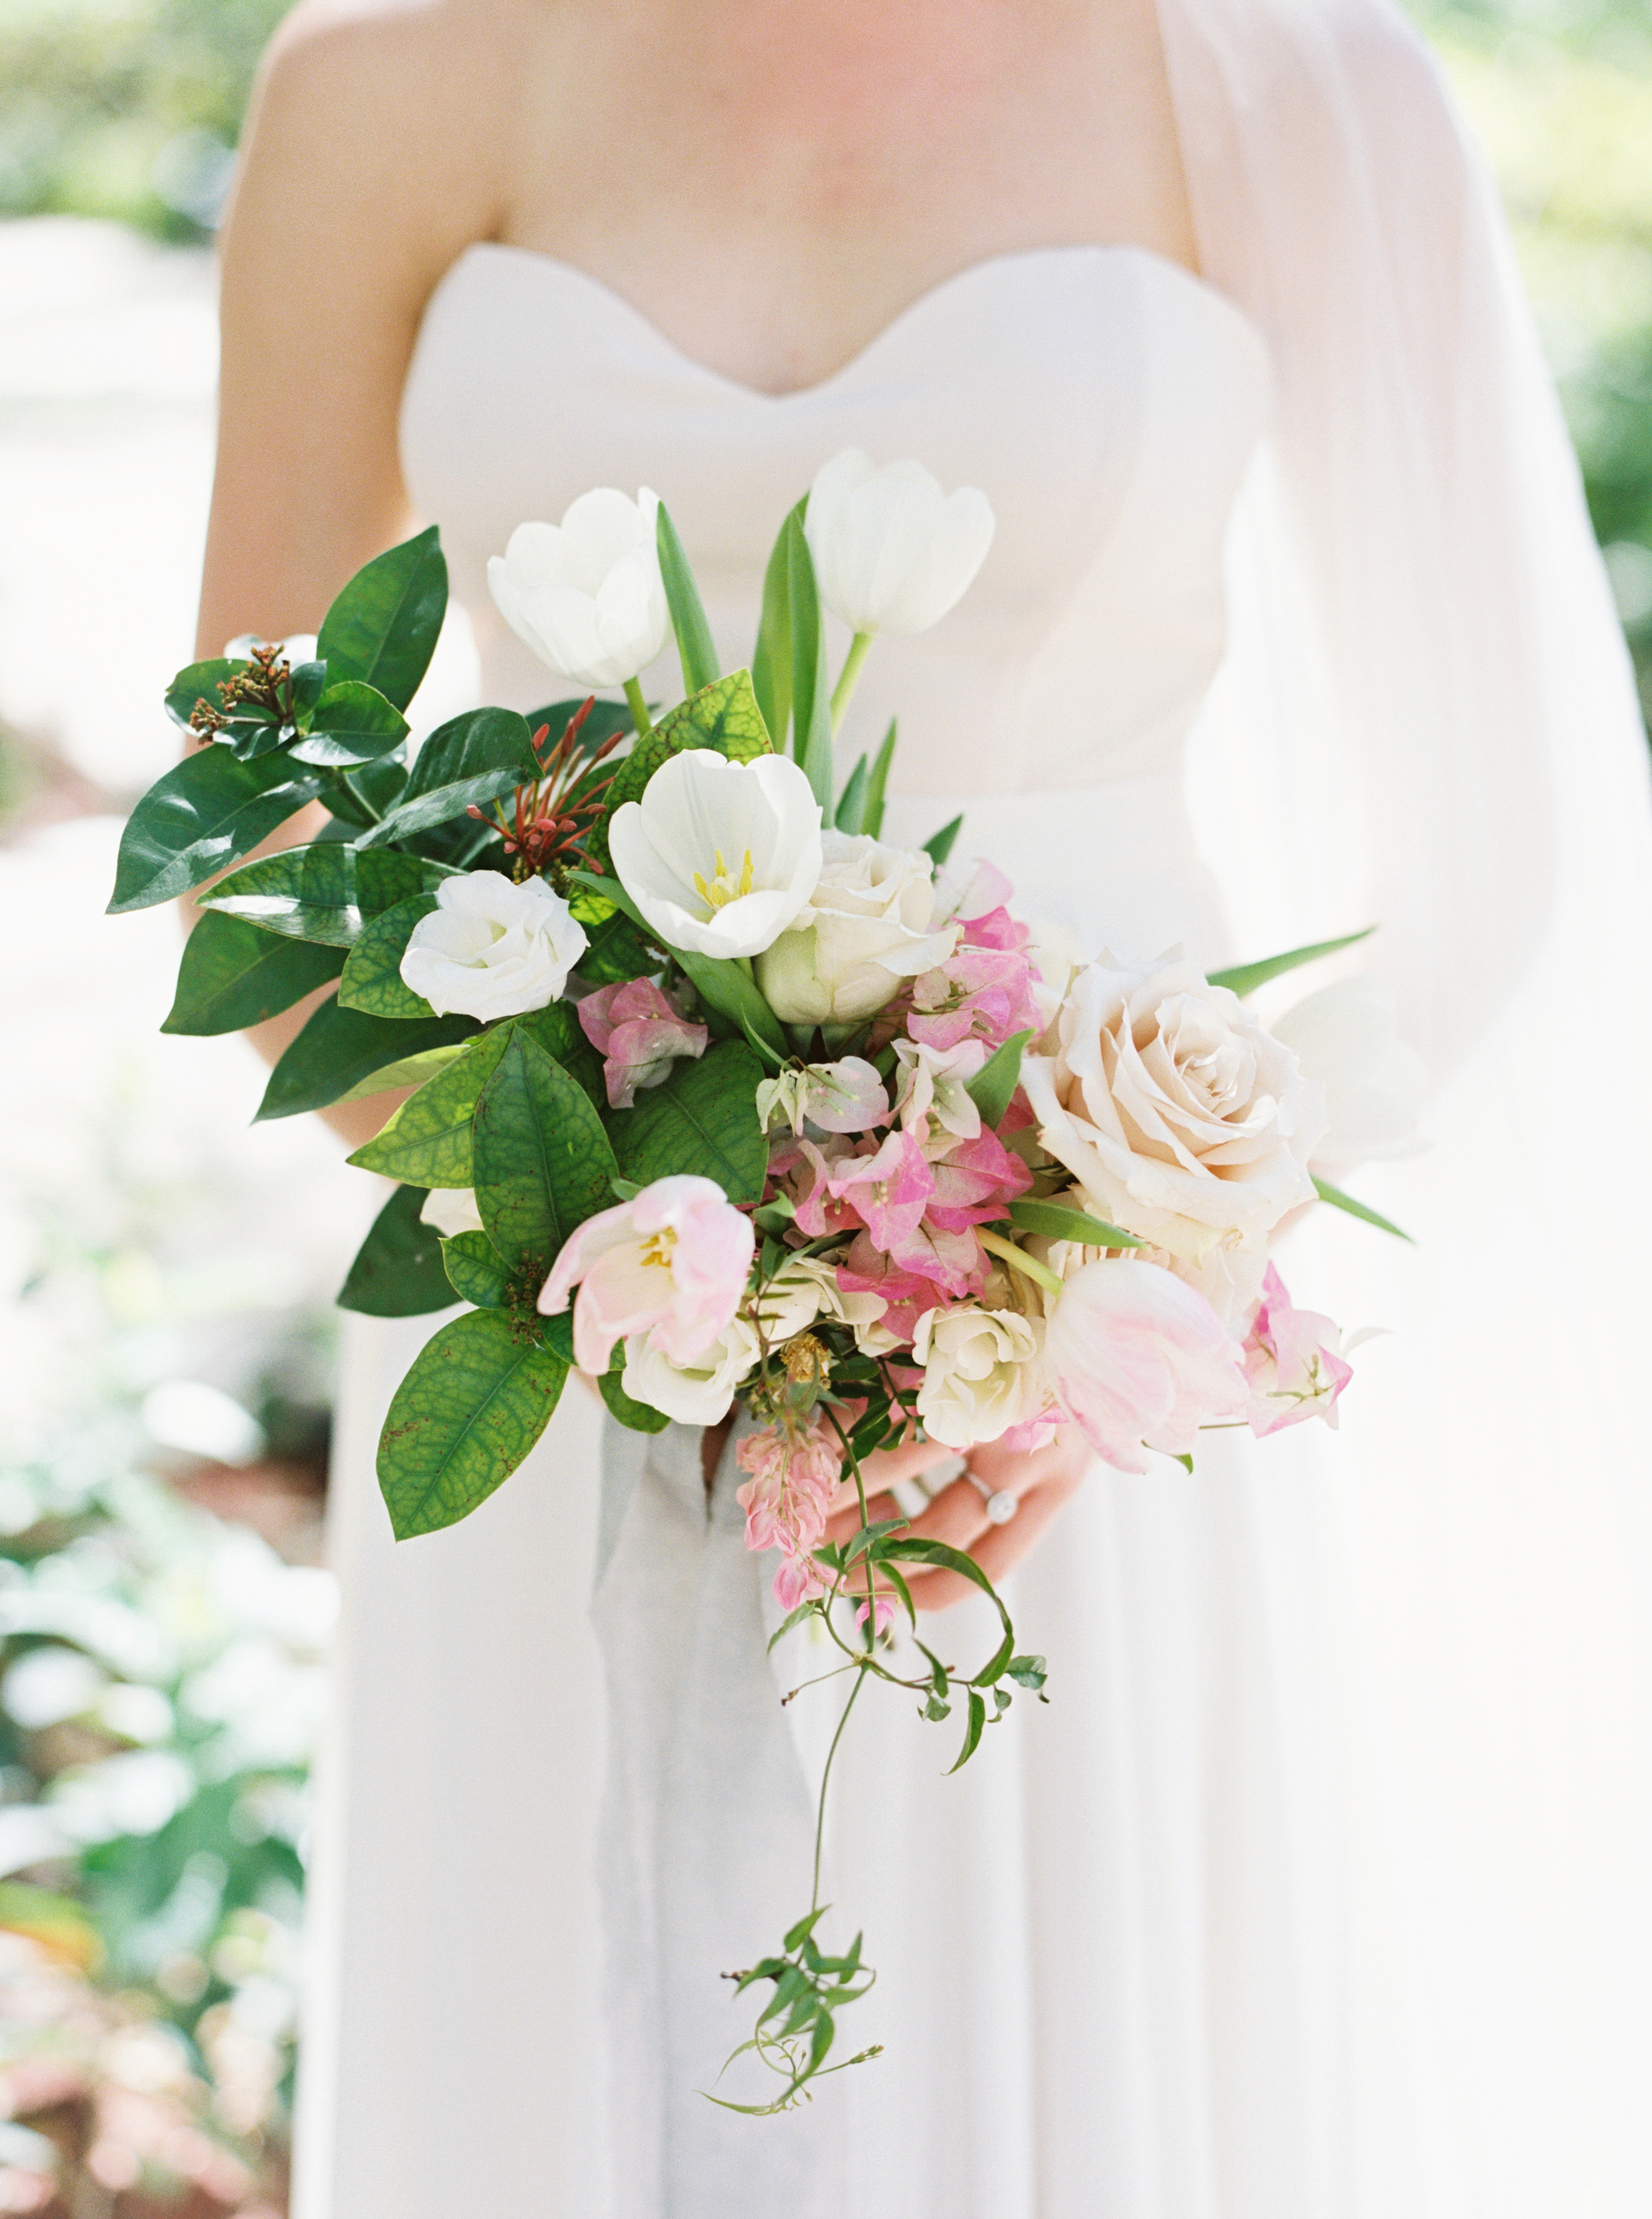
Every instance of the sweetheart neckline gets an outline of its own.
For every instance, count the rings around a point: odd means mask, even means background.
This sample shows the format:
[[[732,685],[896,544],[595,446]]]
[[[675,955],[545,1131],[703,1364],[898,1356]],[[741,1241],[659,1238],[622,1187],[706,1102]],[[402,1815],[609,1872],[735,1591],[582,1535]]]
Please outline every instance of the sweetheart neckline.
[[[1180,282],[1192,295],[1213,305],[1256,346],[1265,351],[1266,342],[1259,326],[1232,297],[1206,278],[1156,250],[1131,242],[1078,243],[1008,251],[972,262],[920,292],[832,373],[810,384],[774,394],[720,371],[686,351],[645,312],[606,281],[545,250],[501,241],[477,240],[464,248],[441,280],[430,304],[465,263],[476,255],[506,256],[574,282],[624,317],[682,368],[749,402],[778,408],[824,396],[856,375],[889,341],[943,301],[978,282],[1009,269],[1041,261],[1081,256],[1103,261],[1136,260]]]

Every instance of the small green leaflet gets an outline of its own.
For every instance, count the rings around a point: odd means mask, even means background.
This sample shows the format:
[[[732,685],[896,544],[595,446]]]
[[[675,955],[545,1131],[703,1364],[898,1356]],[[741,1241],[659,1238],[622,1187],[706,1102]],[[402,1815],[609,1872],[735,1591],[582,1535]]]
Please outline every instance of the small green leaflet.
[[[442,1242],[443,1266],[454,1291],[463,1301],[479,1308],[502,1308],[510,1305],[510,1281],[502,1262],[484,1234],[474,1230],[462,1233]]]
[[[602,1376],[597,1383],[604,1403],[618,1422],[629,1430],[644,1433],[655,1433],[664,1430],[671,1421],[667,1414],[628,1395],[621,1384],[622,1371],[615,1370]]]
[[[1073,1240],[1110,1249],[1130,1248],[1146,1245],[1137,1236],[1077,1209],[1071,1209],[1056,1203],[1021,1197],[1011,1202],[1007,1211],[1011,1221],[1018,1229],[1041,1237],[1060,1240]]]
[[[402,981],[399,968],[414,926],[438,906],[434,892],[420,892],[368,919],[350,954],[340,983],[338,998],[341,1005],[394,1018],[431,1017],[434,1013],[428,1003]],[[367,861],[394,860],[387,855]]]
[[[457,1298],[443,1270],[440,1236],[419,1218],[426,1194],[422,1187],[402,1186],[392,1196],[379,1214],[357,1255],[337,1299],[342,1308],[373,1315],[390,1317],[421,1315],[453,1308]]]
[[[1379,1213],[1329,1183],[1316,1177],[1313,1181],[1319,1197],[1325,1203],[1408,1243],[1413,1242],[1413,1237]]]
[[[973,1079],[966,1082],[966,1090],[986,1125],[996,1128],[1006,1115],[1018,1084],[1024,1050],[1034,1035],[1030,1028],[1009,1038],[991,1056]]]
[[[351,768],[390,754],[407,735],[409,726],[399,709],[376,688],[359,680],[347,679],[327,687],[316,704],[310,730],[288,749],[293,759],[327,768]]]
[[[1242,998],[1270,980],[1300,966],[1358,943],[1376,929],[1371,927],[1342,937],[1301,948],[1250,964],[1210,972],[1208,976],[1211,985],[1225,987]]]

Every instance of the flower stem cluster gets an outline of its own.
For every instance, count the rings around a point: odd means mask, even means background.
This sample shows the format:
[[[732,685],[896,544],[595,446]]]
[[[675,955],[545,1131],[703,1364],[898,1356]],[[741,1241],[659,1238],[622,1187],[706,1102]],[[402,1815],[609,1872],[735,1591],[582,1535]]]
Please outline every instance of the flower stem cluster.
[[[575,864],[597,871],[600,867],[584,855],[585,842],[605,813],[606,797],[614,773],[593,780],[590,771],[613,752],[622,735],[612,734],[587,754],[581,741],[583,729],[595,705],[595,696],[589,696],[570,719],[559,740],[547,750],[550,725],[543,725],[531,736],[535,757],[542,765],[540,778],[516,787],[508,817],[497,802],[490,813],[471,803],[466,814],[499,831],[517,880],[548,874],[555,880]]]

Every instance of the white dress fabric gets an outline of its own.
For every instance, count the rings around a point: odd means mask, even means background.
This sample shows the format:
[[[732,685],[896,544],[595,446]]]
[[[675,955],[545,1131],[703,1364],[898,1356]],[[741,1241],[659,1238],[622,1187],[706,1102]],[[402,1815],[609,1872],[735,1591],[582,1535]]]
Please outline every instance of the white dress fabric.
[[[481,568],[515,526],[600,483],[662,493],[694,561],[726,668],[748,656],[771,535],[823,459],[850,442],[988,492],[1000,531],[972,595],[932,634],[878,645],[844,737],[850,752],[902,720],[887,837],[917,842],[963,807],[961,852],[991,855],[1034,915],[1134,958],[1181,941],[1208,963],[1380,919],[1403,1023],[1444,1073],[1430,1156],[1362,1188],[1424,1236],[1415,1254],[1342,1223],[1294,1234],[1285,1268],[1299,1299],[1396,1332],[1359,1361],[1340,1436],[1311,1425],[1259,1446],[1232,1433],[1140,1479],[1101,1469],[1009,1586],[1022,1642],[1051,1658],[1050,1706],[1019,1702],[957,1779],[948,1737],[891,1690],[866,1691],[835,1775],[829,1893],[865,1930],[880,1985],[842,2021],[842,2050],[885,2045],[787,2118],[732,2120],[699,2094],[750,2021],[717,1977],[771,1944],[808,1901],[809,1799],[831,1691],[781,1710],[764,1650],[768,1566],[744,1554],[726,1468],[706,1511],[693,1433],[609,1439],[575,1389],[525,1466],[462,1527],[394,1548],[371,1471],[383,1408],[432,1321],[350,1321],[333,1514],[346,1610],[314,1880],[315,1961],[301,2099],[298,2219],[699,2219],[748,2212],[962,2219],[1642,2219],[1651,2200],[1648,1518],[1630,1387],[1651,1319],[1624,1250],[1652,1230],[1644,1140],[1647,805],[1622,668],[1564,451],[1481,196],[1414,48],[1379,12],[1189,0],[1164,20],[1210,284],[1133,247],[1072,246],[997,257],[937,286],[822,385],[774,399],[698,366],[612,290],[548,257],[484,245],[462,256],[430,302],[403,402],[404,463],[481,637],[485,698],[530,707],[562,690],[492,618]],[[1413,263],[1370,237],[1376,180],[1436,189]],[[958,1662],[981,1639],[967,1609],[937,1623]]]

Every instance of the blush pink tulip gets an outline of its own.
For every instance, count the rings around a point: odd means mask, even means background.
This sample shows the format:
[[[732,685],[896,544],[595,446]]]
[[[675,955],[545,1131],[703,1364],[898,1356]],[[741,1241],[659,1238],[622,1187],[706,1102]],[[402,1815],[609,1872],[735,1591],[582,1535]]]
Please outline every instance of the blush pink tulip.
[[[604,1059],[604,1075],[610,1107],[631,1108],[637,1090],[662,1084],[677,1058],[699,1058],[705,1052],[710,1037],[705,1025],[687,1022],[653,980],[640,978],[597,990],[575,1004],[581,1027]]]
[[[1158,1265],[1138,1260],[1106,1259],[1086,1265],[1067,1280],[1046,1326],[1044,1361],[1058,1399],[1102,1458],[1123,1472],[1145,1473],[1144,1447],[1176,1455],[1189,1453],[1202,1424],[1245,1416],[1251,1398],[1238,1344],[1202,1294]]]
[[[745,1294],[755,1243],[751,1220],[730,1203],[714,1181],[681,1174],[656,1180],[629,1202],[599,1214],[581,1226],[564,1246],[537,1300],[540,1313],[554,1316],[566,1311],[574,1284],[581,1284],[573,1323],[575,1361],[581,1371],[599,1377],[606,1372],[616,1343],[636,1333],[651,1332],[655,1345],[673,1365],[690,1365],[726,1332]]]
[[[1271,1264],[1264,1277],[1262,1298],[1252,1317],[1244,1346],[1244,1365],[1251,1392],[1248,1416],[1251,1431],[1260,1438],[1318,1414],[1334,1429],[1338,1426],[1337,1401],[1353,1373],[1341,1353],[1341,1330],[1326,1315],[1294,1309],[1286,1288]]]

